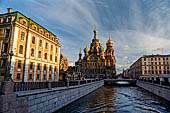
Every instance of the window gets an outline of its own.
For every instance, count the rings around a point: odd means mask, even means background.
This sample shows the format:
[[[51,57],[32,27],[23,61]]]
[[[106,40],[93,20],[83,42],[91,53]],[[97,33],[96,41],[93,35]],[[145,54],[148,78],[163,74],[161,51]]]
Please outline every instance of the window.
[[[42,47],[42,40],[40,38],[39,42],[39,46]]]
[[[56,53],[58,53],[58,48],[56,46]]]
[[[56,72],[56,67],[55,65],[54,71]]]
[[[159,71],[159,74],[162,74],[162,71]]]
[[[34,49],[32,47],[31,52],[31,56],[34,57]]]
[[[46,71],[46,64],[44,64],[44,71]]]
[[[168,60],[168,58],[165,59]]]
[[[9,38],[10,33],[10,29],[6,29],[5,36],[5,38]]]
[[[46,49],[48,49],[48,43],[46,41],[45,48]]]
[[[20,45],[19,48],[19,54],[23,54],[23,45]]]
[[[29,80],[32,80],[32,74],[29,74]]]
[[[32,71],[33,67],[33,62],[31,62],[30,64],[30,68]]]
[[[41,51],[39,51],[38,54],[38,58],[41,58]]]
[[[21,33],[20,40],[24,40],[25,36],[25,32],[22,31]]]
[[[21,60],[18,60],[18,69],[21,69]]]
[[[37,80],[41,79],[40,78],[40,75],[38,73],[37,75]]]
[[[20,80],[20,73],[17,73],[16,79],[19,80]]]
[[[155,65],[157,65],[157,62],[155,62]]]
[[[57,56],[55,56],[55,62],[57,62]]]
[[[144,58],[144,61],[146,61],[146,58]]]
[[[151,58],[151,62],[153,59],[154,58]]]
[[[161,66],[158,68],[161,69]]]
[[[46,80],[46,74],[43,75],[43,80]]]
[[[52,61],[52,53],[50,56],[50,60]]]
[[[3,52],[7,52],[8,50],[8,43],[4,43],[4,45]]]
[[[161,62],[158,63],[161,64]]]
[[[52,78],[50,73],[49,75],[49,79],[51,79]]]
[[[10,16],[8,19],[8,22],[12,22],[10,21],[12,20]]]
[[[40,70],[40,64],[38,64],[37,69]]]
[[[51,65],[50,66],[49,70],[51,71],[52,70]]]
[[[24,22],[21,24],[26,25],[26,21],[22,21]]]
[[[159,60],[161,60],[160,57]]]
[[[53,45],[51,45],[51,51],[53,51]]]
[[[35,44],[35,38],[36,37],[32,36],[32,44]]]
[[[165,58],[162,59],[165,60]]]
[[[157,58],[154,59],[157,60]]]
[[[169,67],[166,68],[169,69]]]
[[[44,54],[44,59],[48,60],[47,59],[47,53]]]

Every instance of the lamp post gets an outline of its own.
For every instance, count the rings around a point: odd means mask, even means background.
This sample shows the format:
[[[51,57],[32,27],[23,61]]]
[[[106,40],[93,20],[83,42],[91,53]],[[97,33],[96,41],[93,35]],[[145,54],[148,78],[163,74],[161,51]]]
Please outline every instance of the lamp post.
[[[7,81],[11,80],[10,67],[11,69],[11,60],[13,55],[14,55],[13,51],[10,51],[8,55],[10,56],[10,60],[8,65],[7,68],[7,72],[5,77],[5,81]]]

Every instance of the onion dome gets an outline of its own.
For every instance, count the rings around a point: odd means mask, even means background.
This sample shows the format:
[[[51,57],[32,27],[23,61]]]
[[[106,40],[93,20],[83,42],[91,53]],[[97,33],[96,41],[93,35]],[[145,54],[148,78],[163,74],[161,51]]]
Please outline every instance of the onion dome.
[[[88,53],[89,51],[87,44],[86,42],[86,48],[84,50],[85,53]]]
[[[80,50],[79,55],[82,55],[81,51],[81,47]]]
[[[103,45],[101,43],[100,47],[100,51],[101,53],[104,49]]]
[[[107,46],[113,46],[113,42],[110,38],[110,32],[109,34],[109,38],[107,42],[106,43]]]

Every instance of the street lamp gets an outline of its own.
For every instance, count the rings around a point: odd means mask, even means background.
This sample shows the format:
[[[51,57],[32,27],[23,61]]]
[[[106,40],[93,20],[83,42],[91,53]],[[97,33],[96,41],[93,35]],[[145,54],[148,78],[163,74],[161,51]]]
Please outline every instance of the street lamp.
[[[5,81],[7,81],[11,80],[10,67],[11,69],[11,60],[13,55],[14,55],[13,51],[10,51],[8,55],[10,56],[10,61],[7,67],[7,72],[5,77]]]

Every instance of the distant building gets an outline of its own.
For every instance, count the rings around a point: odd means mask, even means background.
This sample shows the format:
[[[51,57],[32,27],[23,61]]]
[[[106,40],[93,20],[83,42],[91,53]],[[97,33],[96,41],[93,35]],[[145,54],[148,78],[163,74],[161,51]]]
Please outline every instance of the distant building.
[[[135,62],[130,66],[130,73],[133,77],[134,78],[138,78],[140,76],[155,75],[160,76],[164,75],[165,76],[170,76],[170,55],[145,55],[141,57]]]
[[[127,69],[123,71],[123,77],[126,78],[131,78],[131,76],[130,69]]]
[[[81,76],[87,76],[93,78],[99,77],[99,76],[103,75],[112,76],[116,75],[116,60],[114,55],[113,42],[110,38],[110,34],[109,33],[109,38],[106,43],[106,45],[107,47],[105,51],[104,48],[102,44],[100,44],[99,39],[97,37],[97,31],[95,26],[94,33],[94,38],[92,39],[92,43],[90,45],[90,49],[89,49],[87,44],[86,43],[86,48],[84,50],[84,56],[82,60],[81,55],[82,57],[81,49],[79,55],[79,60],[75,63],[76,71],[79,74],[81,74]]]
[[[59,39],[52,33],[34,21],[32,19],[25,16],[19,12],[18,11],[14,12],[13,12],[11,8],[9,8],[7,13],[3,14],[0,14],[0,76],[6,76],[6,72],[12,74],[12,78],[15,82],[19,82],[23,81],[28,82],[51,81],[58,81],[59,76],[59,72],[60,50],[61,46],[59,43]],[[13,55],[11,58],[11,68],[8,69],[9,65],[10,59],[9,53],[12,53],[13,51]]]
[[[60,70],[59,75],[59,80],[62,80],[60,81],[65,80],[66,80],[67,76],[68,65],[68,61],[66,57],[61,54],[60,57],[60,61],[59,72]]]

